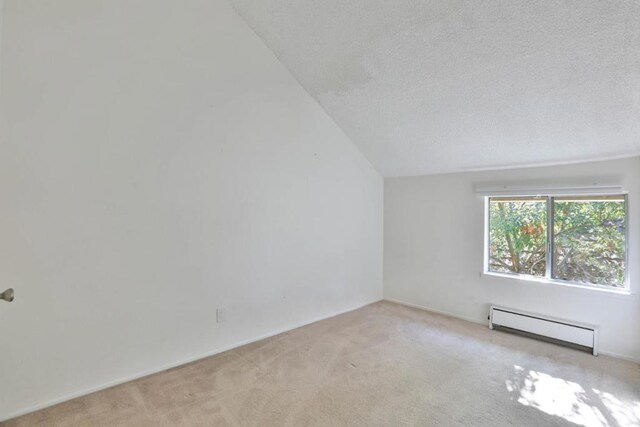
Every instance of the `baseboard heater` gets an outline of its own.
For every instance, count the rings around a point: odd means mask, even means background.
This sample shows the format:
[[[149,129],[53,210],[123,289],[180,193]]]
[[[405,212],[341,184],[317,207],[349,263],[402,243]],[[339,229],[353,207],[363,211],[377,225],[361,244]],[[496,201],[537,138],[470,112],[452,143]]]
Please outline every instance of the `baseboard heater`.
[[[598,351],[597,327],[564,320],[557,319],[507,308],[495,306],[491,306],[489,318],[489,328],[505,329],[517,332],[523,332],[531,336],[559,343],[570,344],[577,347],[590,350],[597,357]]]

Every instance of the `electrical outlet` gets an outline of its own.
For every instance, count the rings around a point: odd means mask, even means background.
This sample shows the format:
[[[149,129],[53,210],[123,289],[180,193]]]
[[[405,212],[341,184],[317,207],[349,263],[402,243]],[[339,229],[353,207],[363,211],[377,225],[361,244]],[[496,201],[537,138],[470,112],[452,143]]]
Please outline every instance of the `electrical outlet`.
[[[218,308],[217,307],[216,315],[217,323],[221,323],[225,321],[226,319],[226,309],[222,307]]]

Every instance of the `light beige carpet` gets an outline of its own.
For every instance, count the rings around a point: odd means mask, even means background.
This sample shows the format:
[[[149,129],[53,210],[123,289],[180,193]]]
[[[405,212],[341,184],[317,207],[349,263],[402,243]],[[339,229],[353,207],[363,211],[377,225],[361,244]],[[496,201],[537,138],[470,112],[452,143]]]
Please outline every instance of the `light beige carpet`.
[[[605,357],[594,357],[586,353],[498,331],[489,331],[486,327],[386,302],[382,302],[187,365],[93,394],[7,422],[7,426],[39,425],[146,426],[176,425],[189,426],[574,426],[640,426],[640,365]]]

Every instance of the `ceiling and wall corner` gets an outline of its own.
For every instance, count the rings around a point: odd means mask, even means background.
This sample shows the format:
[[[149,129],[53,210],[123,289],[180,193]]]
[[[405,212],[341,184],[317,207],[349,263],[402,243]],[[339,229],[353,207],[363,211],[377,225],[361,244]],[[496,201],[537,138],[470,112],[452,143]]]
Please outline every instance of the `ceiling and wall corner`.
[[[567,1],[539,0],[523,2],[431,1],[400,0],[392,2],[361,0],[328,3],[309,0],[230,0],[233,6],[307,90],[352,139],[384,176],[403,176],[569,163],[626,157],[640,154],[640,2],[634,1]]]

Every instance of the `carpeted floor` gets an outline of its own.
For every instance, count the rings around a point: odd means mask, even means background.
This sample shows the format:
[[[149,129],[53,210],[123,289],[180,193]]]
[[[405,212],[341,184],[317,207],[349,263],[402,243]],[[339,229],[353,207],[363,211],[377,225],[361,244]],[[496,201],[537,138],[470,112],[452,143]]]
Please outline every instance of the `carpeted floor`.
[[[479,325],[386,302],[380,302],[355,311],[180,367],[80,398],[7,422],[7,426],[129,425],[134,426],[345,426],[640,426],[640,365],[605,357],[594,357],[586,353],[497,331]]]

